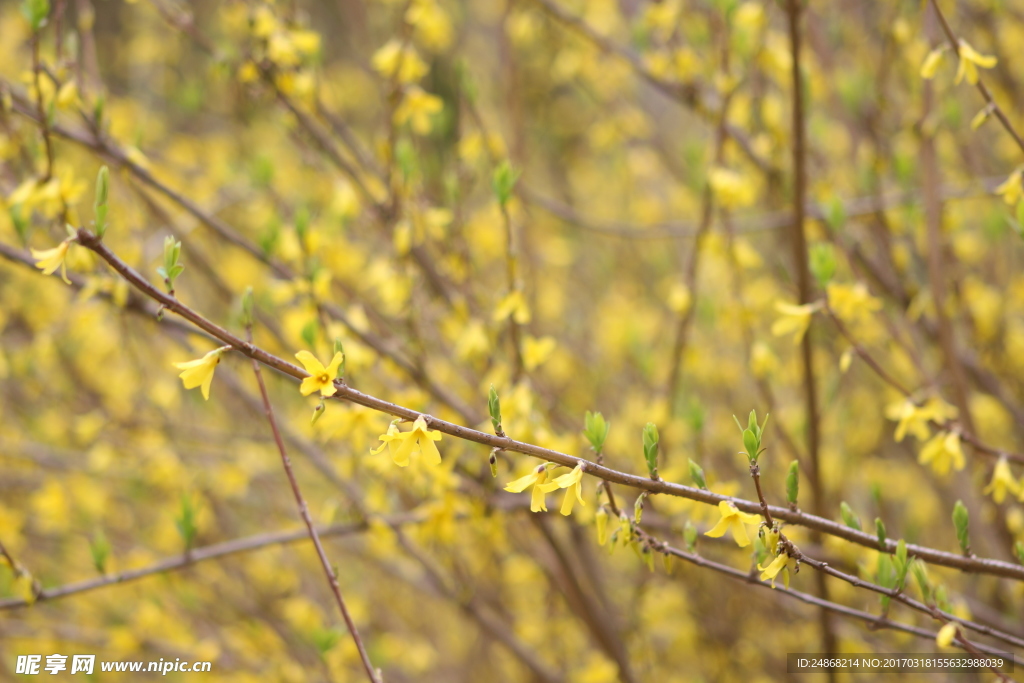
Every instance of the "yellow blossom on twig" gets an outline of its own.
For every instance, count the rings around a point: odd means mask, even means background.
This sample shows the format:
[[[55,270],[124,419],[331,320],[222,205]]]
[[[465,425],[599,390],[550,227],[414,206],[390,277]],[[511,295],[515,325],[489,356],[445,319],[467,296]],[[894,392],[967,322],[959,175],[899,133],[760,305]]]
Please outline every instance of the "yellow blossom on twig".
[[[173,363],[176,368],[183,370],[179,376],[182,380],[185,390],[200,387],[204,400],[208,400],[214,372],[220,361],[220,357],[223,352],[231,348],[230,346],[222,346],[206,354],[200,358],[192,361]]]
[[[336,352],[330,364],[325,368],[321,362],[310,352],[304,350],[296,353],[295,357],[299,360],[310,375],[303,380],[300,386],[300,393],[305,397],[319,390],[323,397],[333,396],[337,390],[333,383],[337,376],[338,370],[344,358],[344,353]]]
[[[400,445],[392,451],[392,456],[395,463],[402,467],[407,466],[411,455],[418,451],[425,456],[429,464],[436,465],[441,463],[441,456],[434,442],[441,440],[442,434],[437,431],[432,431],[428,429],[425,418],[421,415],[415,421],[412,428],[409,432],[402,432],[394,438],[401,441]]]
[[[721,501],[718,506],[722,517],[715,527],[705,533],[706,536],[717,538],[723,536],[726,532],[731,530],[734,539],[740,547],[746,547],[751,543],[744,524],[757,524],[761,518],[755,514],[745,513],[738,510],[733,503],[726,501]]]
[[[793,333],[794,344],[799,344],[809,328],[811,317],[820,305],[816,303],[797,305],[777,302],[775,308],[782,316],[773,323],[771,330],[775,337]]]
[[[773,589],[775,586],[775,581],[780,571],[783,575],[783,581],[786,588],[789,588],[790,574],[789,566],[792,560],[787,553],[783,552],[778,554],[772,562],[765,568],[758,563],[757,568],[762,572],[760,576],[760,581],[770,580]]]
[[[930,465],[935,472],[940,475],[947,475],[951,469],[962,470],[965,465],[965,461],[961,446],[959,434],[955,432],[940,432],[923,446],[919,455],[919,463],[923,465]]]
[[[550,482],[539,486],[544,493],[548,493],[560,488],[566,489],[566,493],[560,511],[562,515],[567,516],[571,514],[574,504],[578,501],[581,505],[586,506],[582,496],[582,480],[583,472],[582,465],[578,465],[570,472],[560,476]]]
[[[997,57],[989,55],[982,55],[975,50],[965,41],[961,39],[958,46],[959,62],[955,83],[959,84],[962,80],[966,79],[972,85],[977,84],[979,77],[977,69],[979,67],[988,69],[994,67],[997,62]]]
[[[507,484],[504,490],[515,493],[521,492],[532,486],[531,501],[531,512],[547,511],[545,496],[545,492],[543,486],[546,483],[548,474],[546,464],[542,464],[537,466],[531,473],[514,481]]]
[[[983,494],[987,495],[991,494],[993,499],[997,503],[1001,503],[1005,500],[1007,492],[1011,493],[1015,496],[1020,496],[1022,492],[1022,488],[1019,482],[1014,478],[1006,457],[1001,457],[996,464],[991,481],[988,486],[983,489]]]
[[[31,255],[36,261],[36,267],[42,270],[43,273],[47,275],[53,274],[59,267],[61,271],[61,278],[65,283],[70,285],[71,283],[66,274],[66,265],[65,260],[72,240],[70,238],[61,242],[58,246],[51,249],[43,250],[39,250],[31,249]]]

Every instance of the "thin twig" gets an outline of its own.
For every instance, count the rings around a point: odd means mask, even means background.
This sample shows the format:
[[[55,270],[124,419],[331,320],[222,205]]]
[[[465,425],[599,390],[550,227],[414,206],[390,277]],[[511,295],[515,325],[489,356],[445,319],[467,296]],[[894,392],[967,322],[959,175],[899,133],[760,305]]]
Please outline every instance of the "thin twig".
[[[349,612],[341,592],[336,573],[332,567],[321,542],[320,538],[292,469],[289,457],[276,421],[262,374],[260,363],[253,358],[253,370],[258,383],[266,414],[293,494],[301,516],[308,530],[308,534],[314,545],[338,606],[359,654],[364,668],[371,683],[382,683],[379,670],[374,668],[355,624]],[[247,330],[249,341],[251,345],[251,324]]]

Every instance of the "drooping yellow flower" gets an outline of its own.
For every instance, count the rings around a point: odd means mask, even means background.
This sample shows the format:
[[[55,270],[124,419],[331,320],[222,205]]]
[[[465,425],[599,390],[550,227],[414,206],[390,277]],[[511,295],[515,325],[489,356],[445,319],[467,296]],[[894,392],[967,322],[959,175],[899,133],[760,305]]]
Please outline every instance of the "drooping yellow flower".
[[[337,373],[344,356],[342,352],[336,352],[330,364],[325,368],[319,360],[310,352],[304,350],[296,353],[296,357],[302,364],[310,376],[304,379],[300,386],[300,393],[305,397],[319,390],[323,397],[333,396],[337,390],[333,383],[337,377]]]
[[[586,506],[582,496],[582,480],[583,472],[582,465],[578,465],[570,472],[560,476],[553,480],[540,486],[541,490],[546,494],[560,488],[566,489],[566,493],[562,503],[560,511],[562,515],[567,516],[571,514],[574,504],[578,501],[581,505]]]
[[[945,46],[931,50],[922,64],[920,71],[920,76],[924,79],[928,80],[934,78],[946,50]]]
[[[59,267],[61,271],[61,278],[65,283],[70,285],[71,283],[66,274],[66,266],[65,259],[69,249],[72,240],[70,238],[61,242],[58,246],[51,249],[43,250],[39,250],[31,249],[31,255],[36,261],[36,267],[42,270],[43,273],[47,275],[53,274]]]
[[[993,500],[997,503],[1001,503],[1005,500],[1007,492],[1011,493],[1015,496],[1020,496],[1022,491],[1021,484],[1014,478],[1006,457],[1001,457],[997,462],[990,484],[982,490],[984,495],[992,494]]]
[[[174,363],[175,367],[184,371],[178,376],[182,379],[185,390],[200,387],[204,400],[208,400],[214,372],[220,361],[221,354],[232,347],[222,346],[206,354],[201,358],[191,361]]]
[[[595,515],[595,520],[597,531],[599,545],[604,546],[607,541],[607,530],[608,514],[604,507],[600,507]]]
[[[523,293],[517,289],[512,291],[502,299],[497,306],[493,315],[494,322],[500,322],[512,316],[514,321],[521,325],[529,324],[531,317],[531,313]]]
[[[382,443],[377,449],[371,449],[371,454],[376,455],[380,453],[385,447],[388,447],[389,453],[396,464],[402,467],[408,465],[408,458],[403,462],[399,462],[395,457],[397,448],[397,444],[401,442],[400,434],[401,434],[396,421],[389,424],[387,432],[378,438]]]
[[[442,432],[429,430],[424,417],[420,415],[415,421],[411,430],[398,434],[395,438],[401,440],[401,444],[391,452],[395,463],[401,467],[408,466],[411,455],[418,451],[426,457],[428,463],[432,465],[440,464],[442,460],[439,451],[433,442],[442,440]]]
[[[726,532],[731,530],[734,539],[740,547],[746,547],[751,543],[744,524],[758,524],[761,518],[755,514],[745,513],[738,510],[733,503],[726,501],[721,501],[718,506],[721,514],[721,518],[715,527],[705,533],[706,536],[717,538],[723,536]]]
[[[819,306],[813,303],[798,305],[777,302],[775,308],[782,316],[773,323],[771,330],[776,337],[792,333],[795,344],[799,344],[809,328],[811,317]]]
[[[886,410],[886,415],[889,419],[898,421],[894,437],[897,442],[902,441],[908,431],[918,439],[922,441],[928,438],[930,434],[929,424],[930,420],[940,424],[956,417],[958,410],[938,397],[932,397],[923,406],[919,406],[912,400],[908,399],[889,405]]]
[[[881,301],[870,294],[866,286],[860,281],[851,286],[837,283],[830,283],[827,288],[828,302],[832,309],[841,320],[852,322],[862,322],[870,318],[871,314],[881,309],[882,305]]]
[[[411,45],[404,45],[399,39],[393,39],[380,48],[372,57],[372,64],[375,70],[386,78],[393,78],[404,84],[411,83],[417,81],[427,73],[428,67]]]
[[[786,588],[789,588],[790,574],[789,566],[791,563],[791,559],[787,553],[783,552],[778,554],[772,562],[766,567],[762,567],[759,563],[757,567],[762,572],[760,576],[761,581],[770,580],[773,590],[775,587],[775,581],[780,571],[783,575],[783,581]]]
[[[952,622],[948,622],[938,631],[936,638],[936,643],[941,647],[950,647],[957,634],[957,626]]]
[[[413,131],[420,135],[425,135],[430,132],[432,125],[432,116],[443,110],[443,101],[438,97],[425,91],[417,86],[411,86],[406,92],[394,115],[395,123],[400,126],[409,122]]]
[[[973,85],[978,83],[979,78],[977,68],[979,67],[988,69],[994,67],[997,62],[997,57],[989,55],[983,55],[974,50],[966,41],[960,38],[958,47],[959,59],[959,63],[955,81],[958,84],[966,78],[967,82]]]
[[[1024,196],[1024,169],[1019,167],[1012,172],[1004,182],[995,189],[996,194],[1001,195],[1007,204],[1014,205]]]
[[[941,432],[936,435],[923,446],[919,455],[919,463],[923,465],[930,465],[935,472],[940,475],[947,475],[951,469],[962,470],[965,465],[965,461],[961,446],[959,434],[955,432]]]
[[[532,371],[547,361],[557,346],[556,340],[552,337],[548,336],[542,337],[538,339],[531,336],[526,336],[523,341],[523,360],[524,366],[527,371]]]
[[[542,486],[547,482],[548,470],[546,464],[540,464],[531,473],[514,481],[507,484],[504,490],[515,493],[521,492],[532,486],[531,501],[531,512],[547,511],[545,496],[545,492]]]
[[[737,172],[721,167],[713,167],[708,174],[708,182],[718,202],[726,208],[740,208],[752,204],[756,198],[756,188],[752,182]]]

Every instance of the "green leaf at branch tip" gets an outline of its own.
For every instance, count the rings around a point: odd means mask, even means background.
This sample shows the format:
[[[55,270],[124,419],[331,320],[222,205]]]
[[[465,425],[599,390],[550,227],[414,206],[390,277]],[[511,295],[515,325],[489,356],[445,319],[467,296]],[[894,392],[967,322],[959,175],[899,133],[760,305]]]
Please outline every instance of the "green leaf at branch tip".
[[[1014,553],[1020,563],[1024,565],[1024,542],[1016,541],[1014,548]]]
[[[654,423],[648,422],[643,429],[642,435],[644,454],[645,459],[650,477],[656,479],[657,477],[657,465],[658,447],[660,438],[657,427]]]
[[[109,172],[108,167],[104,165],[100,169],[97,176],[94,205],[95,229],[96,234],[102,239],[107,229],[108,202],[109,192]]]
[[[502,418],[501,414],[500,399],[492,383],[489,388],[488,399],[488,409],[494,431],[499,434],[502,430]]]
[[[843,522],[849,527],[858,531],[862,530],[861,523],[859,519],[846,502],[842,501],[840,505],[840,511]]]
[[[20,8],[23,15],[28,22],[33,32],[39,31],[45,24],[50,11],[50,5],[49,0],[23,0]]]
[[[954,506],[952,517],[958,540],[961,549],[965,554],[969,552],[969,514],[966,507],[961,500],[957,500]]]
[[[335,338],[334,343],[334,354],[341,353],[342,355],[338,373],[338,379],[344,379],[346,376],[346,362],[347,358],[345,352],[343,343],[340,338]]]
[[[99,574],[104,575],[106,574],[107,561],[111,551],[111,545],[102,530],[97,530],[90,542],[90,552],[94,566]]]
[[[798,503],[799,487],[799,464],[795,459],[789,466],[786,479],[786,490],[787,502],[794,506]]]
[[[600,412],[593,412],[587,411],[585,414],[585,425],[583,433],[596,453],[600,454],[610,429],[610,425]]]
[[[747,427],[745,428],[741,425],[737,417],[733,414],[734,420],[741,433],[745,450],[743,451],[747,456],[751,463],[756,463],[763,450],[761,447],[763,433],[768,420],[768,414],[766,414],[763,423],[759,425],[757,419],[756,410],[752,410],[748,417]]]
[[[930,601],[931,593],[931,584],[927,572],[925,563],[918,558],[914,558],[911,563],[911,571],[916,581],[921,592],[923,601],[927,603]]]
[[[245,327],[250,327],[254,324],[255,314],[254,289],[248,285],[241,298],[241,324]]]
[[[697,487],[702,489],[707,490],[706,478],[703,469],[695,462],[691,459],[688,460],[689,472],[693,483],[697,485]]]
[[[881,518],[876,518],[875,523],[876,534],[879,542],[879,550],[885,551],[886,547],[887,535],[886,528]]]
[[[492,181],[492,185],[497,201],[502,208],[506,207],[512,196],[514,188],[520,174],[518,170],[513,169],[508,160],[505,160],[495,169]]]

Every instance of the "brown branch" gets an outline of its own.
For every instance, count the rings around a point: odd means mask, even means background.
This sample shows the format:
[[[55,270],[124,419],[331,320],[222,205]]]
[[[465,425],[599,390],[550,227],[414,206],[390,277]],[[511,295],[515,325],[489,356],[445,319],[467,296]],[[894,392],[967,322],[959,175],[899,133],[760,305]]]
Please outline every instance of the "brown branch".
[[[572,468],[580,464],[588,474],[609,482],[622,484],[639,490],[675,496],[713,505],[727,500],[746,512],[760,512],[760,505],[756,502],[725,496],[701,489],[613,470],[588,460],[506,437],[497,436],[434,417],[363,393],[337,380],[335,398],[353,403],[409,421],[423,417],[430,428],[452,436],[493,448],[521,453]],[[205,318],[189,307],[170,297],[147,281],[144,277],[121,260],[89,231],[81,228],[78,232],[79,243],[92,250],[145,295],[164,305],[167,310],[184,318],[244,355],[288,376],[301,380],[309,375],[304,370],[242,339]],[[907,544],[908,553],[930,563],[968,571],[1024,580],[1024,566],[989,558],[967,557],[922,546]],[[783,508],[769,507],[775,518],[821,532],[874,549],[880,548],[877,537],[825,518]],[[889,538],[885,546],[886,552],[894,552],[897,544]]]
[[[331,566],[292,469],[289,457],[276,421],[262,374],[260,363],[253,358],[253,370],[258,383],[267,419],[270,425],[290,486],[301,516],[308,530],[308,534],[314,545],[337,604],[356,647],[364,668],[371,683],[382,683],[379,670],[374,668],[354,622],[348,610],[342,594],[335,570]],[[249,342],[251,345],[251,324],[248,329]]]

